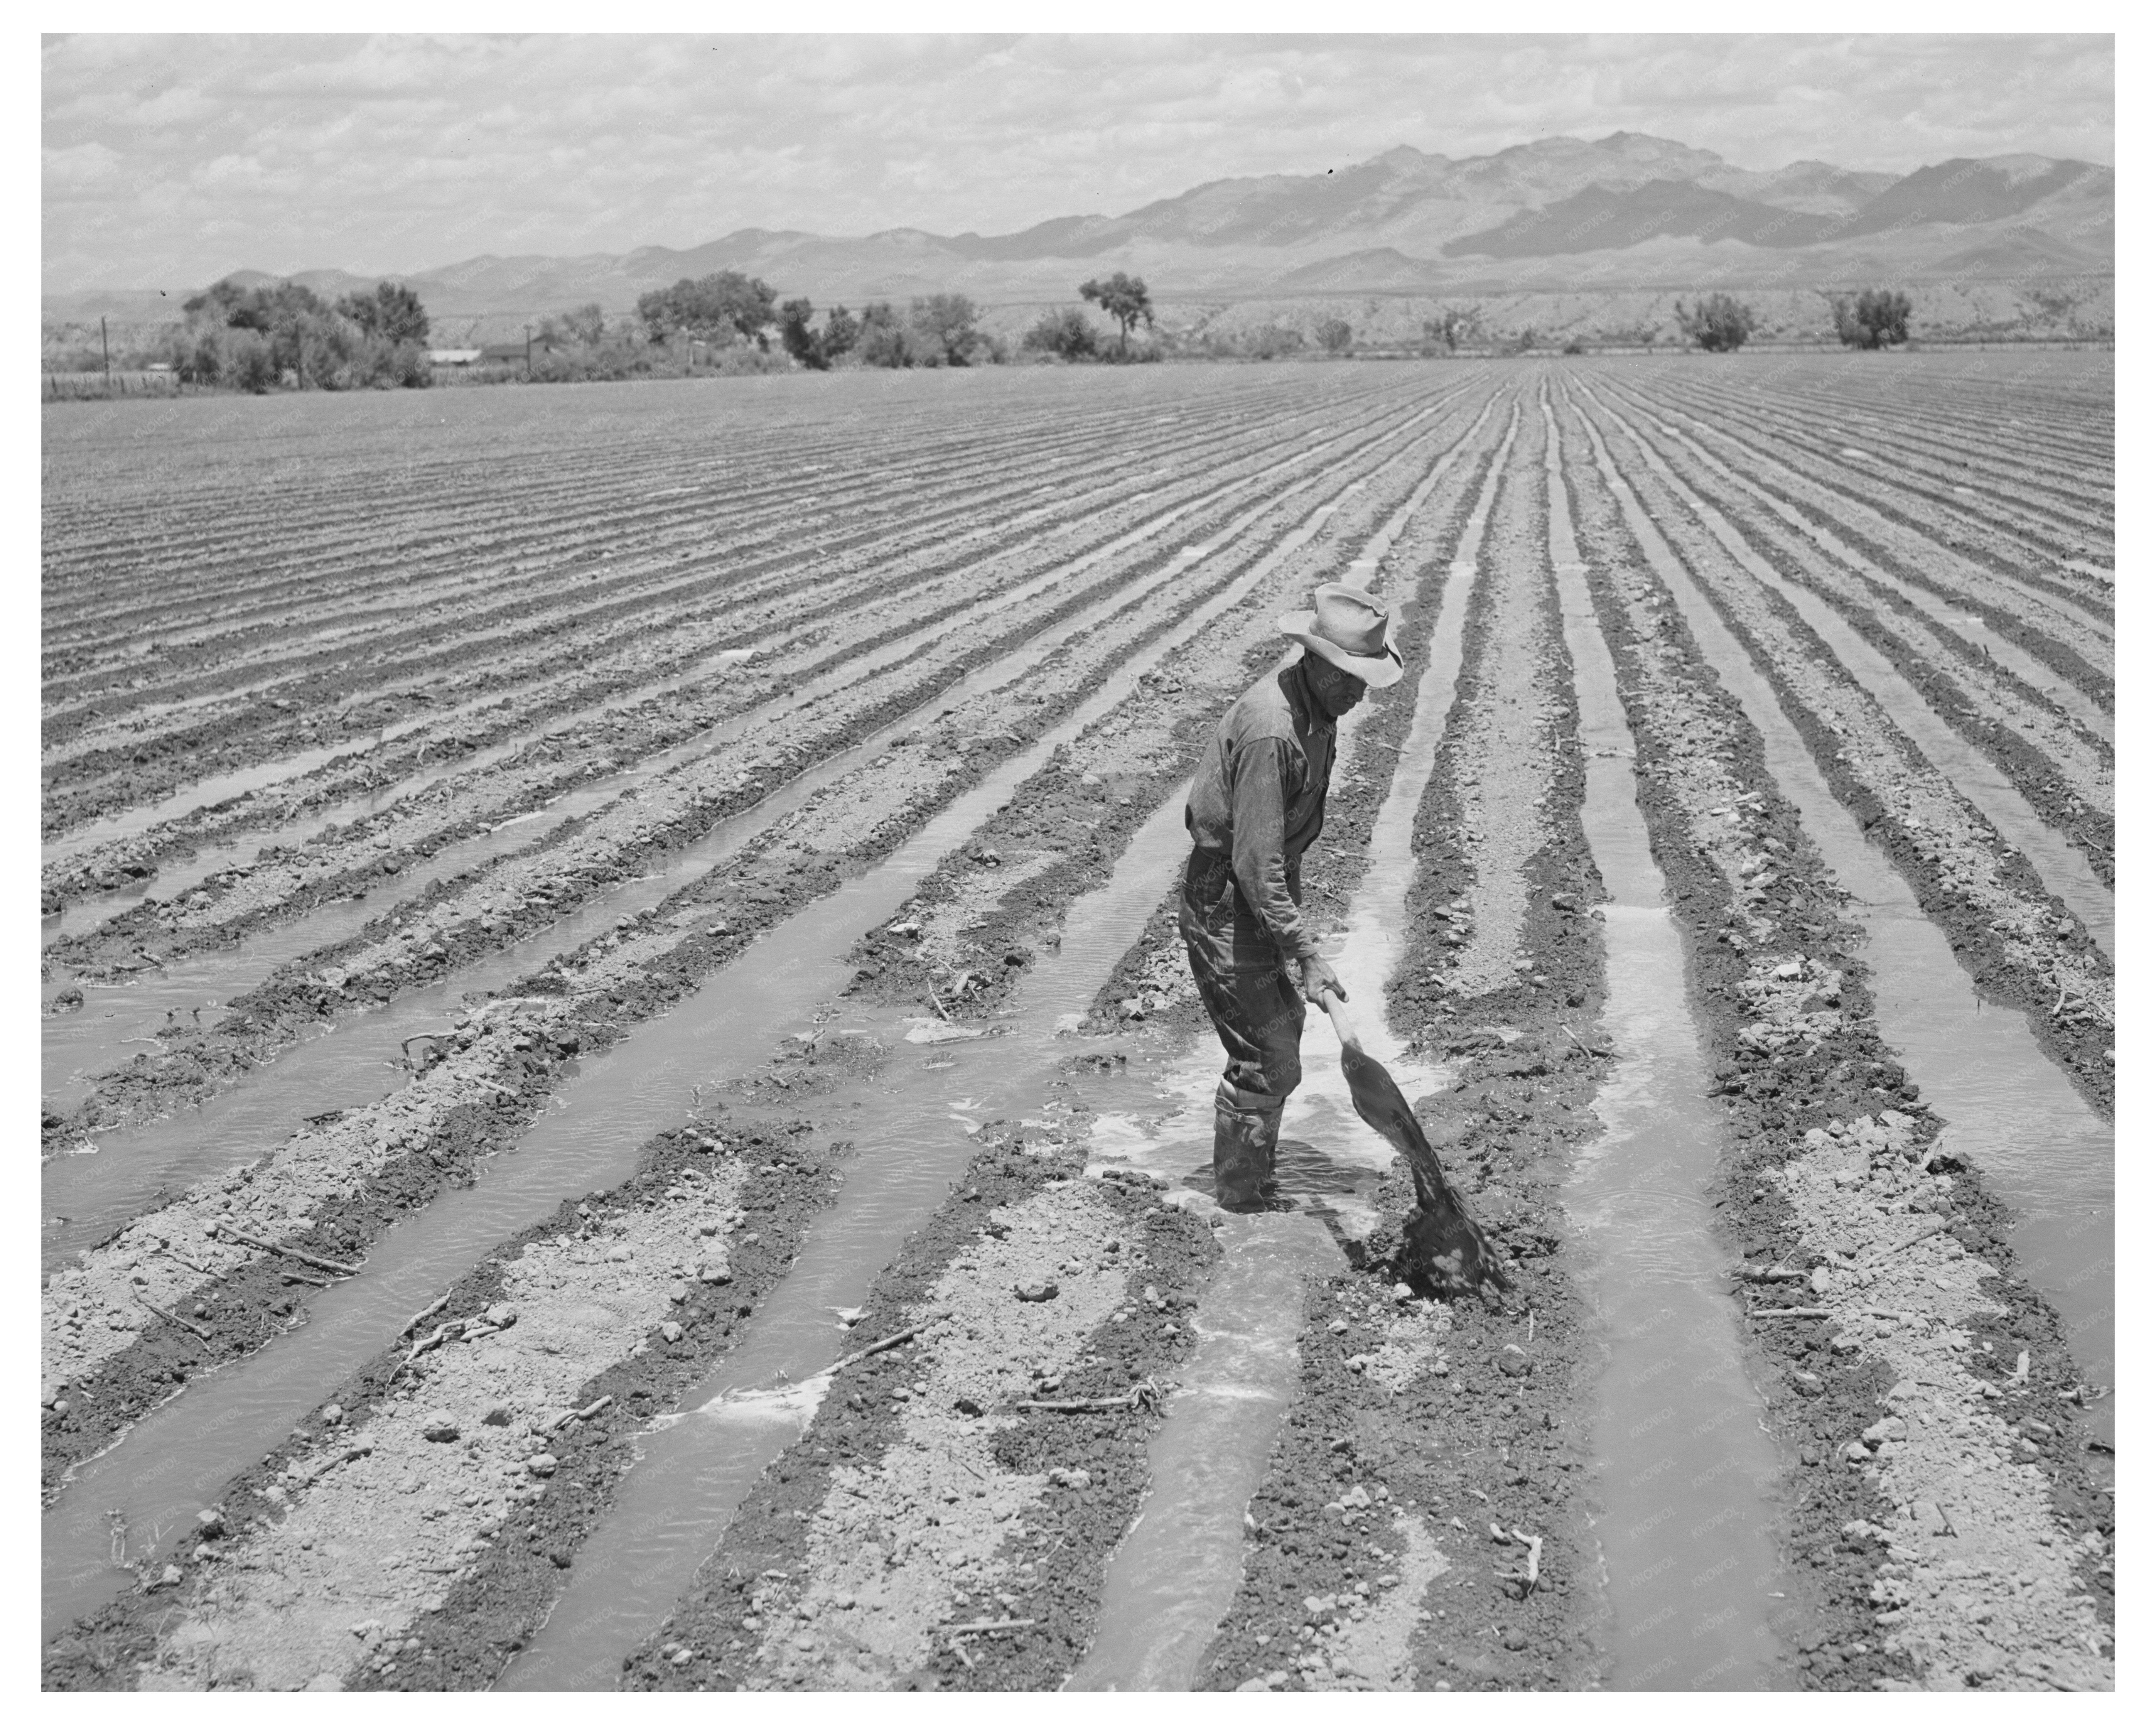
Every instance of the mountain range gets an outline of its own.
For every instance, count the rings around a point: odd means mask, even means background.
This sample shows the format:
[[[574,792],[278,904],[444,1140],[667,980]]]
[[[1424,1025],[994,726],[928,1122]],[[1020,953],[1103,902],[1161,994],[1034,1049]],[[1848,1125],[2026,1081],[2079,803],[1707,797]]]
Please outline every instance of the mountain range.
[[[2114,173],[2109,167],[2033,155],[1953,159],[1899,176],[1804,160],[1770,172],[1741,170],[1709,150],[1621,131],[1593,141],[1560,136],[1456,161],[1404,145],[1339,171],[1216,180],[1120,216],[1063,216],[1000,236],[893,228],[856,239],[748,228],[690,249],[648,246],[620,254],[481,256],[407,275],[436,317],[491,319],[554,312],[588,301],[624,312],[649,289],[721,269],[740,270],[821,304],[960,290],[991,305],[1070,301],[1081,278],[1121,269],[1144,276],[1158,300],[1360,293],[1486,292],[1845,284],[2110,275],[2112,267]],[[174,316],[178,293],[48,295],[46,316]],[[295,278],[329,295],[370,285],[375,278],[313,269]]]

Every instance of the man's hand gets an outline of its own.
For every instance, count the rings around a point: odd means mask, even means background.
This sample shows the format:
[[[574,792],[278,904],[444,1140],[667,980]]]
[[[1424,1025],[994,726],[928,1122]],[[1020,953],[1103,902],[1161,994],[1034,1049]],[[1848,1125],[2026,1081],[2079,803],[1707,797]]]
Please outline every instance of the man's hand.
[[[1308,1003],[1322,1010],[1324,1007],[1324,993],[1328,990],[1338,995],[1343,1002],[1348,999],[1347,992],[1330,965],[1321,957],[1313,956],[1301,961],[1301,993]]]

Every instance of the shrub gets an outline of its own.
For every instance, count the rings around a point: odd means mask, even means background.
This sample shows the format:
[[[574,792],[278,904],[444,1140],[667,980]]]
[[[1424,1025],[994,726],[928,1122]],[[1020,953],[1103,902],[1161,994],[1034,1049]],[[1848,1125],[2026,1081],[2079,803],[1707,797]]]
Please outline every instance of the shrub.
[[[1094,358],[1100,350],[1094,328],[1080,309],[1074,306],[1045,313],[1021,339],[1023,350],[1051,355],[1065,362]]]
[[[1859,294],[1853,303],[1847,296],[1836,296],[1831,302],[1835,333],[1845,346],[1851,348],[1870,350],[1904,343],[1909,339],[1907,325],[1912,308],[1908,296],[1898,290],[1866,289]]]
[[[1753,310],[1726,293],[1717,292],[1702,298],[1693,311],[1688,312],[1681,300],[1676,303],[1675,316],[1683,336],[1708,352],[1733,352],[1741,347],[1756,326]]]
[[[1346,355],[1354,346],[1353,328],[1345,321],[1336,317],[1322,320],[1315,329],[1316,339],[1327,352],[1337,356]]]
[[[1246,340],[1246,350],[1254,358],[1270,361],[1299,352],[1305,345],[1304,337],[1299,331],[1276,325],[1269,324],[1250,332]]]
[[[1583,355],[1586,351],[1584,344],[1579,337],[1574,336],[1567,341],[1561,351],[1563,355],[1569,356]]]

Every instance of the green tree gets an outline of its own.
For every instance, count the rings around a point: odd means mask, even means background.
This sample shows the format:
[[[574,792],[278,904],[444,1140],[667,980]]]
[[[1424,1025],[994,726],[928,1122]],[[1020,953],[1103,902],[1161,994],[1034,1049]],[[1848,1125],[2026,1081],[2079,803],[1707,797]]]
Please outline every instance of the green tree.
[[[1852,301],[1846,296],[1836,296],[1831,302],[1836,334],[1846,347],[1871,350],[1906,342],[1909,339],[1907,325],[1912,308],[1907,295],[1898,290],[1866,289]]]
[[[1319,344],[1329,353],[1342,357],[1352,349],[1354,341],[1353,327],[1345,321],[1336,317],[1322,321],[1317,326],[1315,333]]]
[[[372,294],[346,295],[337,302],[335,311],[358,326],[365,334],[393,341],[424,341],[429,331],[429,320],[416,292],[407,285],[386,280],[378,283]]]
[[[721,343],[753,340],[761,347],[768,347],[764,331],[775,316],[776,295],[766,282],[727,270],[694,280],[684,278],[671,287],[639,295],[636,308],[653,344],[665,344],[678,335]]]
[[[831,309],[820,331],[809,326],[814,308],[806,297],[788,300],[779,309],[781,341],[788,354],[811,369],[829,370],[834,359],[849,351],[855,344],[860,326],[842,305]]]
[[[1716,292],[1700,300],[1694,311],[1687,311],[1681,300],[1676,303],[1675,316],[1682,335],[1707,352],[1733,352],[1741,347],[1756,326],[1753,310],[1726,293]]]
[[[1095,330],[1081,309],[1072,306],[1045,313],[1022,339],[1021,345],[1026,350],[1049,353],[1066,361],[1076,361],[1096,357],[1099,344]]]
[[[1455,352],[1463,341],[1471,341],[1480,335],[1481,312],[1478,305],[1464,307],[1443,307],[1436,317],[1425,321],[1423,326],[1425,340],[1434,344],[1441,341],[1448,352]]]
[[[962,294],[942,293],[913,300],[911,309],[911,321],[925,352],[920,362],[941,363],[958,367],[968,365],[985,339],[976,326],[979,311],[972,300]]]
[[[1118,271],[1104,281],[1096,277],[1081,285],[1080,291],[1084,300],[1099,304],[1117,323],[1119,329],[1119,351],[1127,352],[1129,331],[1142,319],[1150,330],[1155,324],[1147,289],[1142,279]]]
[[[608,327],[603,309],[595,302],[589,302],[561,315],[558,321],[562,333],[570,341],[582,346],[597,347],[602,342]]]
[[[872,302],[864,308],[855,348],[864,364],[898,369],[917,363],[917,348],[905,322],[887,302]]]

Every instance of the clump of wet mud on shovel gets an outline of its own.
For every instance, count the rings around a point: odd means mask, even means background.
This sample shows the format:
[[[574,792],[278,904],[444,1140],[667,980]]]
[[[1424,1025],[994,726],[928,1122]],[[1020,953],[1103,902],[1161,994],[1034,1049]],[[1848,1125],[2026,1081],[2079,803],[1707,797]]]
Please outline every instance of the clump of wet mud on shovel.
[[[333,1518],[296,1547],[279,1532],[295,1515],[321,1516],[310,1497],[318,1481],[331,1481],[364,1510],[370,1491],[398,1493],[397,1479],[361,1481],[351,1469],[382,1471],[382,1433],[422,1426],[420,1455],[453,1461],[481,1440],[529,1451],[499,1513],[467,1496],[461,1509],[441,1492],[419,1503],[437,1554],[416,1610],[388,1609],[355,1593],[341,1615],[372,1630],[326,1648],[285,1634],[275,1649],[280,1669],[296,1660],[346,1687],[483,1688],[545,1615],[583,1539],[607,1511],[634,1436],[705,1374],[787,1266],[815,1211],[828,1203],[850,1146],[823,1147],[803,1121],[717,1140],[698,1128],[661,1133],[644,1147],[639,1174],[610,1192],[565,1203],[557,1214],[516,1236],[416,1318],[405,1336],[355,1373],[280,1447],[227,1487],[215,1517],[142,1566],[144,1589],[96,1613],[55,1643],[46,1661],[45,1687],[193,1686],[194,1657],[164,1634],[176,1607],[208,1620],[259,1615],[282,1565],[310,1561],[324,1539],[357,1543],[323,1584],[352,1584],[362,1573],[403,1575],[403,1552],[366,1547],[371,1527],[383,1539],[414,1500],[393,1494],[377,1514]],[[546,1273],[526,1261],[534,1250],[606,1269],[624,1240],[663,1233],[669,1214],[693,1214],[700,1196],[727,1205],[738,1220],[709,1240],[644,1241],[697,1265],[667,1293],[662,1266],[624,1260],[620,1274],[636,1272],[660,1322],[553,1405],[525,1405],[512,1387],[488,1406],[457,1409],[432,1378],[438,1365],[462,1368],[464,1346],[507,1331],[552,1353],[579,1345],[568,1330],[536,1334],[538,1307],[517,1303],[515,1277]],[[487,1484],[482,1468],[455,1478],[451,1491]],[[427,1480],[408,1477],[402,1490],[427,1490]],[[240,1675],[228,1661],[218,1686]]]
[[[842,1368],[805,1433],[758,1483],[680,1606],[631,1659],[627,1688],[1049,1688],[1073,1665],[1089,1636],[1106,1558],[1143,1495],[1145,1440],[1191,1341],[1188,1317],[1217,1253],[1208,1230],[1150,1193],[1081,1178],[1084,1123],[1067,1119],[1060,1128],[995,1127],[947,1201],[882,1275],[851,1332],[867,1346],[888,1337],[907,1338]]]

